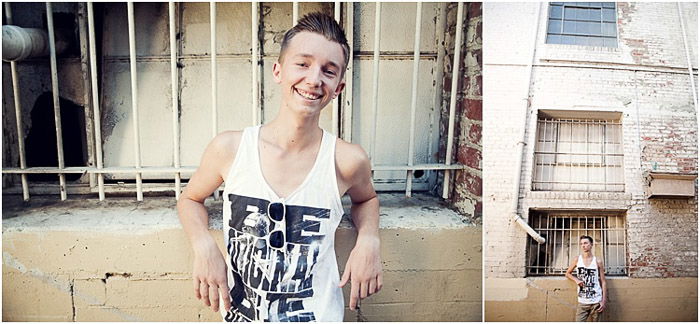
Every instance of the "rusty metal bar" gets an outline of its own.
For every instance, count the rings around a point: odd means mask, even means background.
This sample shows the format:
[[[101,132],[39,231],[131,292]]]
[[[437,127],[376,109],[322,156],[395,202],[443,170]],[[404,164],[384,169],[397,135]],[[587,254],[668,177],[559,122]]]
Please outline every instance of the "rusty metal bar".
[[[136,176],[137,198],[138,202],[143,200],[142,183],[142,174],[138,172],[141,167],[141,157],[138,112],[138,94],[137,79],[135,43],[135,34],[134,13],[133,2],[128,2],[127,6],[129,42],[130,62],[131,90],[132,92],[132,104],[133,126],[135,146],[134,145]]]
[[[369,156],[371,164],[374,165],[376,157],[376,131],[378,111],[379,89],[379,84],[378,80],[379,76],[379,60],[380,42],[381,10],[381,2],[375,2],[375,20],[374,45],[373,68],[373,92],[372,96],[373,100],[373,113],[371,134],[370,143],[370,156]]]
[[[103,168],[103,156],[101,134],[101,119],[99,101],[97,75],[96,59],[95,32],[94,20],[93,3],[89,2],[87,7],[88,11],[88,32],[89,36],[90,68],[92,98],[93,114],[95,133],[94,131],[96,154],[95,159],[97,168],[98,170]],[[98,191],[99,201],[105,200],[104,177],[103,173],[98,173]]]
[[[418,84],[418,77],[420,56],[420,44],[421,22],[422,3],[417,1],[416,8],[414,47],[413,68],[411,102],[411,113],[409,135],[408,166],[412,166],[414,163],[415,135],[415,125]],[[406,190],[405,195],[410,198],[411,196],[413,172],[409,170],[406,176]]]
[[[454,52],[453,56],[451,94],[449,113],[447,150],[446,155],[446,164],[450,165],[452,161],[452,149],[454,137],[454,125],[458,79],[459,65],[461,53],[460,48],[462,35],[463,7],[463,3],[459,1],[456,22],[456,31]],[[451,171],[446,170],[444,176],[442,198],[447,199],[448,197]]]
[[[51,73],[51,80],[54,114],[55,129],[58,160],[58,168],[61,169],[65,168],[62,132],[61,114],[58,81],[58,74],[56,57],[55,36],[53,17],[52,2],[46,2],[46,15],[49,40],[50,65]],[[67,196],[66,189],[66,183],[65,174],[59,172],[59,184],[61,200],[66,200]]]
[[[178,105],[178,80],[177,57],[175,14],[175,4],[171,0],[169,3],[169,33],[171,80],[171,86],[173,129],[173,159],[175,168],[180,168],[180,131]],[[180,195],[181,185],[181,174],[178,172],[175,173],[175,197],[177,201]]]
[[[24,132],[22,122],[22,118],[21,99],[19,87],[19,80],[16,62],[12,61],[10,63],[13,94],[14,108],[16,123],[19,155],[20,169],[27,169],[26,160],[26,156],[24,138]],[[29,201],[30,198],[29,193],[29,188],[27,176],[26,174],[21,174],[21,181],[23,197],[23,201]],[[11,3],[5,2],[4,4],[6,20],[7,24],[13,24],[13,18],[12,14]]]

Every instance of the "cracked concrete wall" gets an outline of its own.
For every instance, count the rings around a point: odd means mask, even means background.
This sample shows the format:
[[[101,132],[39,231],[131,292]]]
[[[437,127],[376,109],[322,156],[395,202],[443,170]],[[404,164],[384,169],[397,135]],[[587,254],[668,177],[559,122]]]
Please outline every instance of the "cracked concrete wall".
[[[192,254],[190,246],[176,216],[173,199],[151,199],[135,205],[131,199],[114,199],[101,203],[93,200],[69,201],[55,205],[35,199],[28,207],[19,202],[14,207],[4,198],[3,213],[3,321],[221,321],[220,316],[204,306],[193,295],[191,278]],[[381,230],[384,288],[381,292],[363,301],[359,312],[346,310],[345,321],[481,321],[481,226],[464,223],[458,214],[441,206],[437,198],[421,195],[408,199],[399,194],[382,195]],[[357,234],[346,219],[341,224],[335,238],[338,263],[341,273]],[[208,201],[211,231],[223,251],[223,240],[220,202]],[[346,305],[349,300],[348,285],[344,290]]]

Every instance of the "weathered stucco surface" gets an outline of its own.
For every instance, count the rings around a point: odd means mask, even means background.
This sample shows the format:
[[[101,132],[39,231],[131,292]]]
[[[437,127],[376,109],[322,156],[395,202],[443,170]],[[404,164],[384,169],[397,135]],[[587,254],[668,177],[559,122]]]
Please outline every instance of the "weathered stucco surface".
[[[129,199],[114,199],[100,203],[94,200],[74,200],[63,202],[34,200],[27,206],[3,199],[3,321],[219,321],[220,317],[205,307],[193,296],[191,278],[192,251],[179,223],[173,199],[148,198],[142,204]],[[442,205],[437,198],[419,195],[410,199],[397,195],[381,195],[381,229],[384,288],[381,292],[363,301],[360,312],[346,310],[346,321],[479,321],[481,317],[481,226],[464,223],[459,215]],[[336,248],[339,268],[341,272],[357,235],[347,218],[341,224],[336,234]],[[211,233],[223,245],[220,202],[209,201]],[[347,287],[344,291],[347,305]]]

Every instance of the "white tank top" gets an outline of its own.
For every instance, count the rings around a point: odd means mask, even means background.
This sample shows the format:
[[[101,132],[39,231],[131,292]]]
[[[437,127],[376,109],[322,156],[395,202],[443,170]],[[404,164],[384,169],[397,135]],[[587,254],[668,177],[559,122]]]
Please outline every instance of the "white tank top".
[[[602,299],[602,290],[600,284],[597,261],[595,256],[592,257],[590,264],[586,266],[581,255],[579,255],[578,261],[576,266],[577,268],[577,278],[583,281],[584,287],[578,286],[578,302],[584,304],[594,304],[599,303]]]
[[[335,136],[324,130],[320,148],[312,169],[299,187],[286,197],[278,197],[265,180],[262,174],[258,144],[260,126],[245,128],[234,162],[225,181],[223,211],[223,230],[227,250],[228,284],[233,308],[221,312],[225,321],[343,321],[344,302],[339,283],[339,276],[334,247],[335,231],[342,217],[343,209],[338,191],[335,168]],[[283,203],[285,211],[283,218],[274,210],[268,215],[269,203]],[[285,235],[278,236],[283,230]]]

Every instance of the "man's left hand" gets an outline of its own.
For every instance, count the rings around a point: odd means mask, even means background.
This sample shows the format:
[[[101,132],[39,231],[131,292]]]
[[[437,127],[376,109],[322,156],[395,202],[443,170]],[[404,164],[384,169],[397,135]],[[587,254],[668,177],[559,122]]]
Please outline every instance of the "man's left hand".
[[[373,235],[369,236],[358,236],[356,244],[351,252],[345,267],[344,272],[339,285],[342,288],[350,279],[351,283],[350,302],[349,306],[351,310],[355,309],[359,300],[367,297],[380,291],[382,287],[382,269],[379,245],[380,245],[378,236]]]
[[[599,306],[597,311],[599,312],[599,313],[604,311],[606,307],[606,302],[604,300],[599,303]]]

